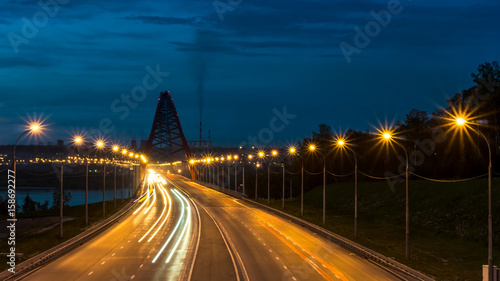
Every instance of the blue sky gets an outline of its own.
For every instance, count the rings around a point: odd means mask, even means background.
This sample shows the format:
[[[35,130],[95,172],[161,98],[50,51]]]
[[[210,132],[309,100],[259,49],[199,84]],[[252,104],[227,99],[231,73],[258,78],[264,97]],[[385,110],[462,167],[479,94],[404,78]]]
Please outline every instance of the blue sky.
[[[0,144],[14,143],[25,121],[29,116],[42,115],[50,126],[43,141],[69,140],[72,133],[84,130],[97,133],[102,120],[108,120],[113,130],[102,135],[113,141],[127,143],[132,139],[144,139],[149,136],[157,99],[161,91],[171,90],[187,140],[199,139],[200,107],[202,115],[204,139],[211,129],[212,142],[222,145],[238,145],[254,136],[260,145],[289,143],[310,135],[320,122],[328,124],[337,130],[351,128],[364,131],[384,120],[400,120],[413,108],[432,112],[439,106],[444,106],[446,98],[472,86],[470,75],[482,62],[499,60],[500,30],[497,17],[500,12],[500,3],[496,1],[333,1],[329,0],[295,1],[258,0],[208,1],[49,0],[45,8],[36,1],[4,1],[0,3],[0,91]],[[122,95],[130,95],[149,73],[147,67],[169,74],[148,82],[151,86],[126,116],[116,110]],[[340,47],[343,42],[356,48],[356,27],[363,31],[367,26],[372,28],[368,43],[346,59]],[[280,122],[270,125],[277,112],[283,112],[284,107],[292,117],[282,127]],[[372,12],[390,15],[390,20],[377,29]]]

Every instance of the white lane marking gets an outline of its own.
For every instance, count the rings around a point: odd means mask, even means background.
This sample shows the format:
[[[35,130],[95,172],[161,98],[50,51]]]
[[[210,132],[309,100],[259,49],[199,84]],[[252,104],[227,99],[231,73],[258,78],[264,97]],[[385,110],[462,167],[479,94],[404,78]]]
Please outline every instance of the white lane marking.
[[[134,279],[135,275],[132,275],[130,279]]]
[[[93,273],[93,271],[92,271],[87,275],[92,275]]]
[[[113,253],[112,256],[115,256],[116,253]]]
[[[105,262],[104,260],[101,264],[101,265],[105,264]]]

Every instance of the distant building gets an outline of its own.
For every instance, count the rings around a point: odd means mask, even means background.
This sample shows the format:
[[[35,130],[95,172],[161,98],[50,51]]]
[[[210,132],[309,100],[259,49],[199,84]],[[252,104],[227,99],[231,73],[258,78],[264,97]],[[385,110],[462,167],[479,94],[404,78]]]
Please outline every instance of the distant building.
[[[141,140],[140,151],[144,151],[146,147],[148,140]]]
[[[57,140],[57,147],[61,147],[60,148],[64,147],[64,141],[62,140]]]

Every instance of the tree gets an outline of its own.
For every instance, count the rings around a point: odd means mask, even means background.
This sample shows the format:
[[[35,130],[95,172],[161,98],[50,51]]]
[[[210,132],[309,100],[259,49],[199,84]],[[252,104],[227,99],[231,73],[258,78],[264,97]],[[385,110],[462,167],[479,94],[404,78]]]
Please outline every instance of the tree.
[[[49,209],[49,201],[47,200],[46,199],[42,205],[40,202],[36,202],[37,204],[37,209],[40,211],[45,211]]]
[[[53,204],[51,208],[54,209],[59,209],[60,205],[60,192],[61,191],[57,190],[52,193],[53,199]],[[64,192],[63,197],[63,207],[68,207],[70,202],[72,198],[71,192]]]
[[[416,142],[422,139],[428,132],[430,125],[430,120],[429,116],[427,112],[415,109],[412,109],[406,116],[405,120],[399,124],[402,131],[407,135],[409,140]]]
[[[313,140],[319,141],[324,140],[330,140],[334,137],[333,136],[332,130],[330,126],[325,124],[319,124],[319,133],[313,132]]]
[[[24,203],[22,206],[22,211],[25,213],[33,212],[37,211],[37,203],[39,203],[35,201],[29,196],[29,192],[24,199]]]

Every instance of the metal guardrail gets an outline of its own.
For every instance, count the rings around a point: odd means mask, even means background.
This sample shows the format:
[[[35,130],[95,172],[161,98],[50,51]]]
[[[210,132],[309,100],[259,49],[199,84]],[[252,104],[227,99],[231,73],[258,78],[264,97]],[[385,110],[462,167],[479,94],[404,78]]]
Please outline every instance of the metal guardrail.
[[[93,226],[82,233],[48,250],[17,265],[16,265],[14,274],[6,270],[0,273],[0,280],[18,280],[18,278],[22,278],[37,269],[41,266],[51,262],[56,259],[83,244],[96,236],[108,228],[130,211],[134,204],[135,203],[131,200],[128,204],[115,214],[94,226]]]
[[[247,199],[247,196],[230,190],[199,181],[193,181],[195,182],[221,192],[240,199],[248,203],[270,212],[271,212],[280,216],[312,231],[357,254],[376,263],[380,264],[389,268],[405,274],[418,280],[427,281],[434,281],[434,279],[422,273],[396,261],[378,253],[366,247],[341,236],[321,227],[304,220],[266,205]],[[187,180],[191,180],[186,178],[185,178]]]
[[[203,182],[204,181],[193,180],[183,177],[183,178],[187,180],[192,181],[201,185],[203,185],[220,192],[238,198],[248,198],[246,194],[241,193],[231,190],[215,185]]]

